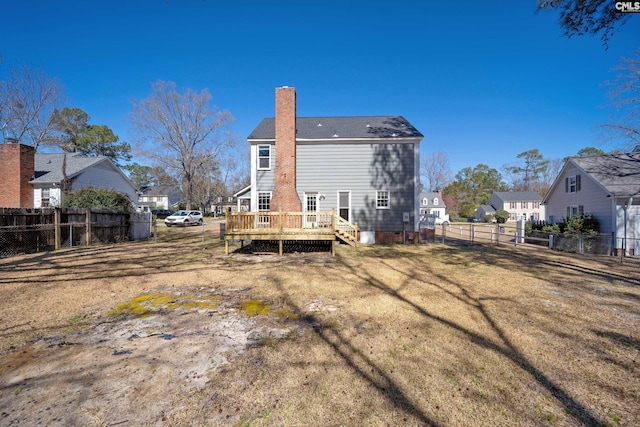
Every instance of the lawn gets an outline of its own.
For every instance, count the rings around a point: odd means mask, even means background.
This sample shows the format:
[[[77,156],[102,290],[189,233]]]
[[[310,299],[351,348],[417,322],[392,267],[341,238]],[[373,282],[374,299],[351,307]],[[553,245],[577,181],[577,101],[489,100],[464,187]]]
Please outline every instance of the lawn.
[[[215,226],[207,225],[205,242],[201,242],[202,230],[159,227],[158,242],[139,242],[62,251],[0,260],[0,295],[4,302],[0,323],[0,423],[111,425],[123,422],[133,425],[280,425],[293,426],[389,425],[488,426],[589,425],[640,426],[640,264],[635,260],[583,256],[522,247],[419,245],[340,246],[335,258],[328,254],[250,255],[235,253],[226,257]],[[153,347],[131,347],[132,336],[118,345],[87,338],[103,328],[130,327],[140,313],[123,310],[134,301],[151,301],[160,308],[145,320],[168,339],[153,341]],[[217,339],[227,338],[244,327],[263,332],[243,347],[225,348],[221,354]],[[191,363],[202,359],[198,376],[200,382],[186,381],[182,365]],[[75,388],[58,396],[46,391],[72,383]],[[82,372],[60,369],[62,365],[86,363]],[[104,393],[115,382],[121,392]]]

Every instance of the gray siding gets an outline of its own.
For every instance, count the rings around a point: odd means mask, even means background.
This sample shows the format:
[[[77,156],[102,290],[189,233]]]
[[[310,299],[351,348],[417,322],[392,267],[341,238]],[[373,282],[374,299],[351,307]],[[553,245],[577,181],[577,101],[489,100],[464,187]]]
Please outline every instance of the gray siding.
[[[546,202],[546,211],[547,219],[553,219],[553,222],[559,222],[567,216],[567,206],[583,206],[584,214],[592,214],[600,221],[600,232],[605,233],[610,233],[615,230],[614,209],[614,198],[607,197],[608,193],[587,174],[574,167],[569,165],[558,178],[557,184],[553,192],[548,195]],[[581,185],[581,190],[574,193],[569,193],[565,191],[565,177],[580,175]]]
[[[257,146],[264,145],[271,145],[270,156],[270,164],[271,168],[268,170],[256,170],[257,178],[257,191],[273,191],[275,187],[275,165],[276,161],[275,150],[275,145],[267,143],[260,143],[255,145]],[[255,161],[258,162],[258,158],[256,157]]]
[[[415,183],[414,179],[415,163],[415,143],[341,143],[309,144],[297,143],[297,188],[300,198],[304,202],[304,192],[318,192],[326,198],[319,202],[319,210],[326,211],[338,207],[338,191],[351,191],[351,222],[358,222],[361,231],[401,231],[403,227],[402,216],[403,212],[410,212],[412,220],[407,229],[413,228],[413,220],[415,213]],[[390,195],[390,209],[376,209],[376,190],[388,190]]]
[[[138,197],[136,190],[123,176],[121,173],[116,170],[107,162],[101,162],[87,169],[72,179],[72,184],[71,191],[90,186],[98,188],[111,189],[127,194],[133,203],[137,203]]]

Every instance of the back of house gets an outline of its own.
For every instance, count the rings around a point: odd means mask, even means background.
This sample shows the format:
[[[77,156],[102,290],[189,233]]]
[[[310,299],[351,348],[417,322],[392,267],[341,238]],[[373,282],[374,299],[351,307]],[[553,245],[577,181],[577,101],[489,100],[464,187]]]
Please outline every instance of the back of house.
[[[402,116],[296,117],[295,89],[288,87],[276,88],[276,117],[262,120],[248,138],[251,148],[251,211],[287,210],[320,211],[334,211],[352,223],[358,223],[362,243],[402,242],[408,232],[417,230],[420,206],[419,191],[419,148],[423,135]]]

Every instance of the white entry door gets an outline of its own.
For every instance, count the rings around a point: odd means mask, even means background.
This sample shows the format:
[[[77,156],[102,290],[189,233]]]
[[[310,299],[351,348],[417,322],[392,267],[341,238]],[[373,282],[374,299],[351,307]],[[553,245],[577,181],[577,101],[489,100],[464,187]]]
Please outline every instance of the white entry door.
[[[338,191],[338,215],[348,221],[351,221],[350,214],[350,201],[351,191]]]
[[[318,204],[318,192],[312,192],[306,193],[305,191],[304,196],[304,204],[305,212],[318,212],[319,209]],[[304,218],[304,228],[313,228],[317,227],[317,215],[311,215],[307,214]]]

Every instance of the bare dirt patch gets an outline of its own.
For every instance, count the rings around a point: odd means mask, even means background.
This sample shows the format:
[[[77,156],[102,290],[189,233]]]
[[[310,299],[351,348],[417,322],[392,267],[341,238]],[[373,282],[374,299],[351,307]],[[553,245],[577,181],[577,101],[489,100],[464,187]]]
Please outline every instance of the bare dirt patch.
[[[158,243],[140,242],[80,249],[0,260],[0,295],[4,303],[0,316],[0,425],[432,425],[593,425],[632,426],[640,424],[640,264],[607,258],[588,258],[542,251],[508,250],[492,247],[408,246],[340,247],[336,258],[324,253],[225,256],[216,231],[210,225],[203,243],[201,229],[162,229]]]

